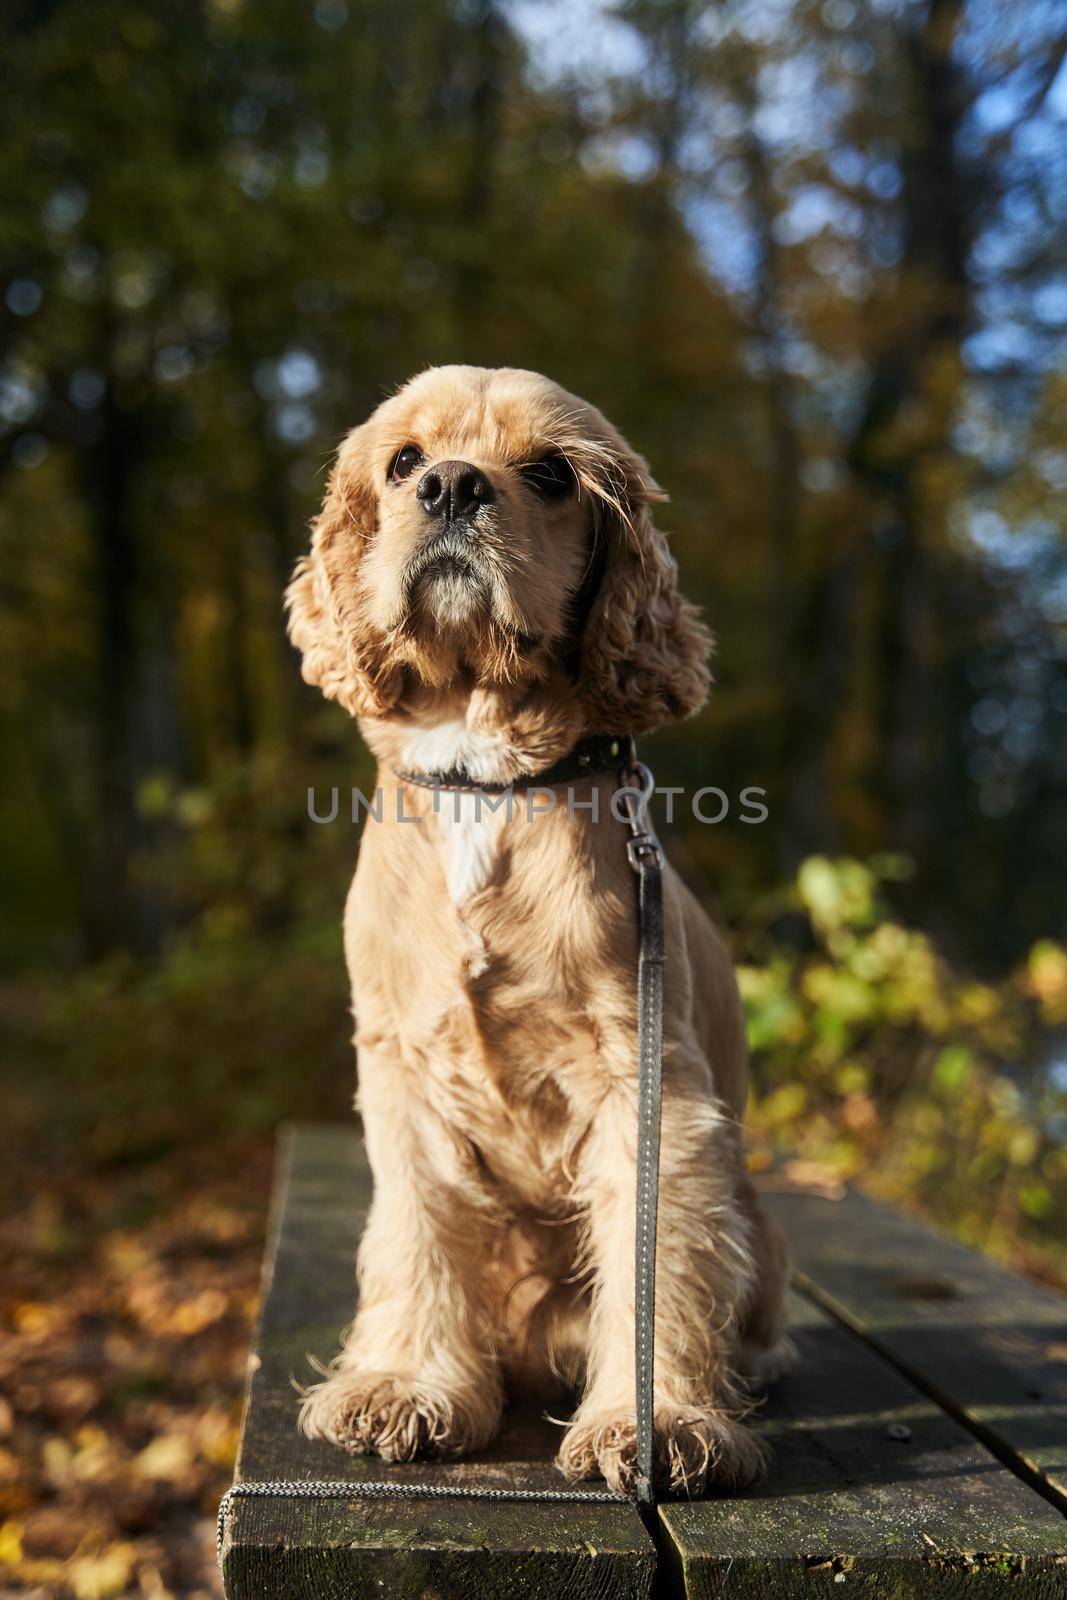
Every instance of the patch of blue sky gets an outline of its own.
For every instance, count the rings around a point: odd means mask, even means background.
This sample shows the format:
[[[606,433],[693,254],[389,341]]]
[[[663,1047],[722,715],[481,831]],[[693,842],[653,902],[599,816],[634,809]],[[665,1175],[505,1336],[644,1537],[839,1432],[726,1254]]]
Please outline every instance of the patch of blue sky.
[[[1030,329],[1017,322],[999,321],[978,328],[965,339],[963,346],[964,359],[968,366],[980,372],[988,372],[1011,366],[1023,366],[1033,362],[1036,353],[1034,337]]]
[[[609,0],[505,0],[503,11],[528,48],[533,76],[542,81],[576,80],[591,82],[616,76],[637,75],[647,67],[647,54],[638,33],[614,14]]]

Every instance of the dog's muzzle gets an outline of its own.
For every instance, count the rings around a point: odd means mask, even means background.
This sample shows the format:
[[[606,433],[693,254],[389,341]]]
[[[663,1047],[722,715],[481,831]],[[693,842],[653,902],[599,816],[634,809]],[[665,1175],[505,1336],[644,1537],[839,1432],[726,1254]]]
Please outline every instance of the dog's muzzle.
[[[467,581],[474,587],[485,588],[489,581],[484,553],[477,538],[465,530],[454,528],[427,541],[413,557],[408,568],[405,586],[410,597],[420,585],[438,578]]]
[[[492,610],[495,587],[491,566],[479,539],[466,529],[454,525],[430,538],[414,555],[405,574],[404,589],[409,625],[417,626],[431,619],[438,626],[471,624],[476,617]]]

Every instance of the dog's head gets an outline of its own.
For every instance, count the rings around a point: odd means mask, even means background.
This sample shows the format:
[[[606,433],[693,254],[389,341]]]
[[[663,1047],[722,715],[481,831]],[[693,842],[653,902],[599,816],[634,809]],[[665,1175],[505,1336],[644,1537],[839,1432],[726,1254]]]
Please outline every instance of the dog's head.
[[[709,635],[677,590],[675,564],[650,515],[650,503],[663,498],[643,461],[596,409],[530,371],[453,366],[425,371],[379,407],[341,446],[307,557],[300,561],[288,592],[291,637],[303,654],[303,676],[356,715],[382,717],[401,704],[408,689],[545,683],[561,673],[577,688],[586,728],[609,732],[639,731],[697,710],[707,696]]]

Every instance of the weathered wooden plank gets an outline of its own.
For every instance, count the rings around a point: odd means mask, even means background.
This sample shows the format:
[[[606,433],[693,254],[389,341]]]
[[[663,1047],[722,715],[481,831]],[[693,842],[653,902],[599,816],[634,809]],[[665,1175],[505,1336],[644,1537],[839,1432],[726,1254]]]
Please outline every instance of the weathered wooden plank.
[[[788,1320],[802,1360],[775,1388],[754,1423],[775,1450],[765,1482],[739,1497],[660,1507],[660,1517],[676,1573],[675,1592],[696,1600],[735,1596],[740,1600],[770,1600],[833,1594],[885,1600],[906,1596],[975,1600],[1004,1595],[1061,1599],[1067,1590],[1067,1523],[1055,1509],[996,1460],[974,1436],[922,1395],[862,1342],[805,1297],[792,1295]]]
[[[803,1359],[756,1418],[777,1453],[766,1483],[742,1497],[663,1507],[659,1595],[775,1597],[818,1594],[843,1581],[864,1596],[924,1595],[984,1599],[1008,1590],[1041,1599],[1065,1593],[1067,1526],[1060,1514],[990,1455],[979,1441],[905,1380],[862,1340],[805,1298],[793,1296],[790,1317]],[[650,1595],[656,1555],[635,1513],[624,1507],[469,1502],[237,1500],[231,1508],[223,1560],[230,1599],[309,1597],[330,1600],[366,1595],[465,1597]],[[288,1150],[286,1192],[276,1218],[263,1317],[238,1463],[239,1481],[338,1478],[520,1486],[559,1485],[550,1461],[558,1431],[535,1416],[512,1413],[494,1447],[472,1462],[391,1467],[303,1440],[296,1432],[292,1376],[307,1374],[306,1352],[327,1358],[352,1310],[354,1245],[369,1196],[369,1178],[354,1130],[300,1129]],[[778,1208],[802,1255],[810,1217],[792,1197]],[[866,1236],[853,1241],[855,1271],[871,1260]]]
[[[229,1600],[349,1599],[366,1594],[458,1600],[496,1600],[496,1596],[645,1600],[651,1590],[656,1552],[636,1512],[625,1506],[435,1500],[304,1500],[273,1498],[231,1502],[222,1558]],[[294,1378],[308,1379],[307,1353],[329,1360],[354,1307],[353,1252],[370,1195],[369,1172],[354,1128],[308,1127],[290,1133],[281,1157],[281,1198],[275,1209],[260,1332],[253,1364],[236,1475],[237,1481],[367,1479],[509,1488],[564,1487],[551,1462],[559,1432],[535,1414],[513,1412],[491,1449],[465,1462],[389,1466],[376,1459],[355,1457],[297,1434]]]
[[[997,1453],[1022,1472],[1032,1472],[1049,1494],[1067,1511],[1067,1300],[1011,1273],[859,1193],[835,1201],[807,1193],[766,1193],[766,1204],[788,1230],[801,1284],[838,1316],[864,1334],[943,1405],[968,1421]]]

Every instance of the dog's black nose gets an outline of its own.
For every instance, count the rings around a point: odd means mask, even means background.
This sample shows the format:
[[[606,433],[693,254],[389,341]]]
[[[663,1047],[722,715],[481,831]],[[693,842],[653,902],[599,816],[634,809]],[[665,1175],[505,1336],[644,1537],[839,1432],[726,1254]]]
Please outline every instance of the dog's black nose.
[[[462,461],[450,460],[436,465],[425,472],[417,486],[416,495],[428,515],[447,521],[471,516],[482,506],[494,502],[495,493],[486,475],[470,464]]]

